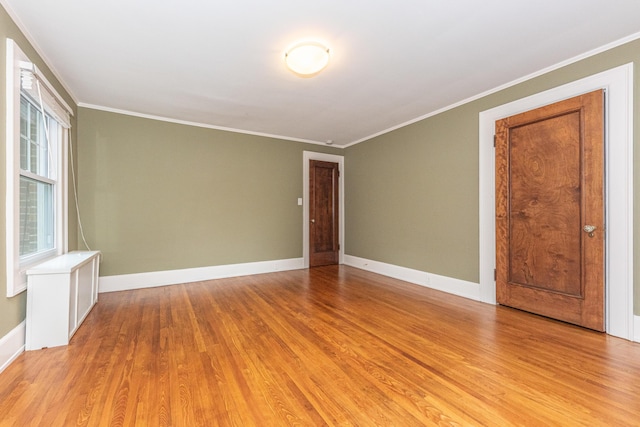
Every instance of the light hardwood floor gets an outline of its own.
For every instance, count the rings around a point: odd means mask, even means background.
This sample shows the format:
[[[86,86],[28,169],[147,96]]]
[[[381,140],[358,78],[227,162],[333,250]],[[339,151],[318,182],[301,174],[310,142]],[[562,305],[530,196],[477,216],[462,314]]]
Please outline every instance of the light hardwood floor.
[[[640,425],[640,345],[505,307],[486,305],[348,267],[334,266],[100,295],[99,302],[68,346],[24,353],[0,375],[0,426],[322,426],[411,426],[438,425],[611,426]]]

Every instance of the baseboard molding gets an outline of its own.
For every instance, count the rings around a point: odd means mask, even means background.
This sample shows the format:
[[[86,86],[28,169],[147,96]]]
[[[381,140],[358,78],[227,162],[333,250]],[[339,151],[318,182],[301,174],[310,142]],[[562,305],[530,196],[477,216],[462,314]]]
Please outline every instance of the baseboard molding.
[[[465,281],[422,271],[398,266],[370,260],[349,255],[345,255],[344,262],[347,265],[376,273],[415,284],[438,290],[482,302],[479,284]],[[632,341],[640,343],[640,316],[635,315],[633,322],[633,336]]]
[[[357,257],[349,255],[345,255],[344,262],[347,265],[397,279],[445,292],[460,296],[478,301],[481,301],[480,288],[479,284],[449,277],[385,263]]]
[[[175,270],[142,273],[99,277],[99,292],[104,293],[163,286],[177,284],[249,275],[300,269],[304,268],[303,258],[235,264]]]
[[[23,321],[6,335],[0,339],[0,372],[4,371],[25,349],[26,320]]]

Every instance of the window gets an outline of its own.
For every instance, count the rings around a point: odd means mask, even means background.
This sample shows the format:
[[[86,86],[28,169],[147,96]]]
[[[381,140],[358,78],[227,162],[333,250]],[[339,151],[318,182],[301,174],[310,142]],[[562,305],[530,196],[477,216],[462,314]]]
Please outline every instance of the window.
[[[40,262],[65,252],[67,248],[67,211],[66,158],[71,109],[12,40],[7,39],[7,126],[6,143],[7,201],[6,212],[7,296],[13,296],[25,290],[27,269]]]
[[[54,198],[56,182],[56,168],[52,165],[54,151],[57,147],[57,122],[48,115],[43,115],[41,110],[24,95],[20,97],[20,163],[19,192],[20,196],[19,211],[19,256],[23,260],[55,248],[55,203]]]

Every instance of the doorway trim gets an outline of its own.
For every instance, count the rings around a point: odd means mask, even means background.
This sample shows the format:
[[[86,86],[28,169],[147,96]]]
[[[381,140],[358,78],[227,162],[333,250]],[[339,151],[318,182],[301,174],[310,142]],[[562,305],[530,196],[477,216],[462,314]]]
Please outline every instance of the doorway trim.
[[[304,268],[309,268],[309,160],[315,160],[338,163],[340,172],[339,187],[339,242],[340,246],[339,255],[339,264],[344,264],[344,219],[344,183],[345,177],[344,160],[344,156],[308,151],[303,151],[303,256]]]
[[[481,112],[479,118],[479,229],[480,299],[485,302],[496,304],[494,272],[496,252],[495,245],[495,153],[493,145],[496,120],[523,112],[602,88],[606,89],[605,146],[605,212],[606,218],[605,301],[605,327],[608,334],[631,340],[634,338],[633,289],[633,62],[528,97]]]

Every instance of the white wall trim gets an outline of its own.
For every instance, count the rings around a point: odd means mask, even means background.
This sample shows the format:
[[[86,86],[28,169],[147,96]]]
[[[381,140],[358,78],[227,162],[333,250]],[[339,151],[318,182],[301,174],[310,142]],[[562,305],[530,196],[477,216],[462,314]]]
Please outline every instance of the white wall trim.
[[[640,32],[638,32],[584,53],[573,57],[504,84],[441,108],[418,117],[399,124],[354,141],[344,145],[340,148],[347,148],[412,124],[453,109],[519,84],[585,59],[615,48],[631,42],[640,38]]]
[[[103,293],[139,289],[186,283],[241,276],[299,269],[303,269],[303,262],[302,258],[289,259],[224,265],[175,270],[140,273],[99,277],[99,292]]]
[[[340,264],[344,264],[345,220],[345,203],[344,184],[346,175],[344,164],[344,156],[321,153],[309,151],[303,151],[303,252],[304,268],[309,268],[309,172],[309,160],[314,160],[338,163],[340,172],[339,187],[339,240],[340,244],[339,259]]]
[[[35,73],[39,81],[52,92],[43,98],[41,108],[52,109],[51,113],[60,126],[56,127],[57,141],[53,148],[52,162],[58,172],[52,177],[54,184],[54,197],[55,235],[53,248],[22,258],[19,253],[19,228],[16,223],[19,219],[20,193],[20,102],[22,89],[20,77],[22,64],[26,62],[37,68],[14,40],[6,38],[6,129],[5,166],[6,170],[5,217],[6,240],[5,245],[6,269],[6,296],[12,297],[27,290],[27,279],[26,270],[36,264],[66,252],[68,245],[68,173],[67,162],[69,134],[65,117],[67,113],[73,114],[70,108],[45,77],[39,71]]]
[[[562,86],[485,111],[480,113],[479,140],[480,249],[480,284],[482,301],[495,303],[495,284],[493,273],[495,265],[495,163],[493,141],[496,120],[602,88],[607,90],[606,145],[606,259],[606,283],[607,287],[606,306],[606,330],[609,334],[631,340],[634,336],[633,306],[633,62]]]
[[[411,283],[478,301],[480,300],[479,284],[449,277],[376,261],[366,259],[348,255],[344,256],[344,264],[350,266]]]
[[[326,141],[317,141],[308,139],[285,136],[241,129],[221,126],[199,122],[190,121],[161,116],[114,108],[80,102],[78,107],[114,113],[129,116],[165,122],[209,129],[243,134],[261,137],[291,141],[326,146]],[[337,145],[333,148],[345,148]]]
[[[0,340],[0,372],[4,371],[25,349],[26,319],[3,337]]]

